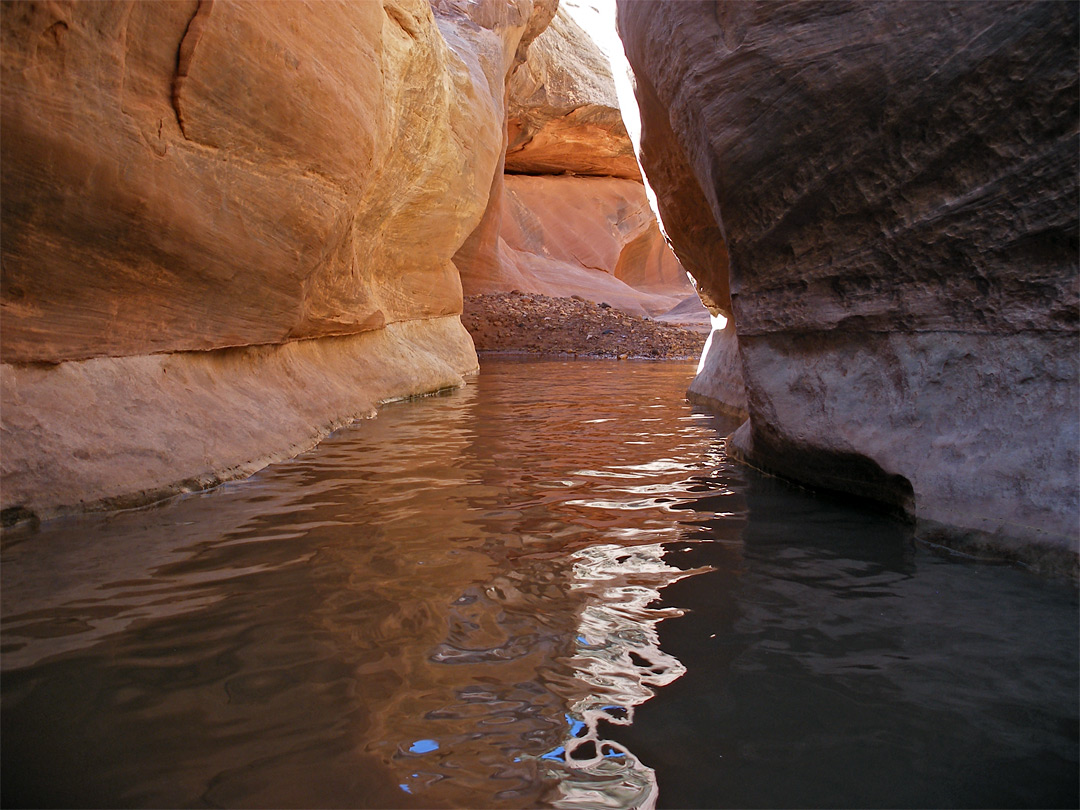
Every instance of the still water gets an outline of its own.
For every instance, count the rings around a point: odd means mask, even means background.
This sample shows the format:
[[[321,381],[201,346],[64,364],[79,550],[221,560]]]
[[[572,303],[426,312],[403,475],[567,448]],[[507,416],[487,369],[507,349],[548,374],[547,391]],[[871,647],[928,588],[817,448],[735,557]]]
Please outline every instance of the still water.
[[[2,797],[4,805],[259,807],[773,807],[1078,806],[1078,608],[1075,588],[1016,569],[947,556],[917,545],[904,525],[764,478],[726,461],[722,437],[734,426],[682,401],[693,364],[486,360],[480,378],[460,392],[386,406],[378,418],[338,432],[313,451],[245,480],[145,510],[56,521],[30,536],[9,535],[2,552]]]

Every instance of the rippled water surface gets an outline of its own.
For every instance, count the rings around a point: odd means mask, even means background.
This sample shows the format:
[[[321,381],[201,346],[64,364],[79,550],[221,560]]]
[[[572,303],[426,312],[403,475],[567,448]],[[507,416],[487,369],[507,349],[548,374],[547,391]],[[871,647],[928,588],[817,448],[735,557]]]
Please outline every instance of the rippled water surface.
[[[386,406],[378,418],[339,432],[314,451],[243,481],[138,512],[64,520],[5,540],[2,562],[2,798],[5,805],[500,807],[1078,806],[1078,651],[1076,590],[1014,569],[943,556],[916,545],[902,524],[809,495],[726,462],[721,438],[733,427],[682,402],[692,364],[488,360],[476,383],[452,394]]]

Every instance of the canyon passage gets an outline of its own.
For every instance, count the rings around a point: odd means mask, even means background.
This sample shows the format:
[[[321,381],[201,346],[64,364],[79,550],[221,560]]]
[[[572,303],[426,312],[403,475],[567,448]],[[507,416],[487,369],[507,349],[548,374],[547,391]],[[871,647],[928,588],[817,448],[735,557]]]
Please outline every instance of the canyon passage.
[[[1066,2],[947,3],[498,0],[44,2],[0,2],[0,643],[3,804],[182,806],[1077,806],[1077,582],[1080,545],[1080,5]]]

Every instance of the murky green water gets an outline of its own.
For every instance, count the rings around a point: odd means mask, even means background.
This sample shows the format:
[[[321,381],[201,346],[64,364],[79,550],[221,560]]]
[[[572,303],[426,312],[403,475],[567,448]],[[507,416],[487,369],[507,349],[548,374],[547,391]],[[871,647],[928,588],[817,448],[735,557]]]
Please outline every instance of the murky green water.
[[[1078,602],[1074,587],[1008,568],[937,555],[913,543],[902,525],[764,479],[726,462],[720,438],[731,428],[681,401],[693,364],[488,360],[477,383],[450,395],[388,406],[377,419],[340,432],[311,453],[220,489],[143,511],[59,521],[32,536],[6,538],[1,567],[2,802],[7,806],[474,807],[1078,806]]]

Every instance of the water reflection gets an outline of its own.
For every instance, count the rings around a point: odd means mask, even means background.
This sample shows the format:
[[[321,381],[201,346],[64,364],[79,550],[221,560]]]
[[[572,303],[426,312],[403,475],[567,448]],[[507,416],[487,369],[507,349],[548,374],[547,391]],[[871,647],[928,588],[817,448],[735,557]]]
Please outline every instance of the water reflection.
[[[5,802],[20,804],[279,806],[532,806],[580,799],[588,781],[595,803],[645,807],[656,797],[653,772],[599,736],[599,713],[625,720],[650,691],[682,671],[656,644],[655,623],[669,613],[646,607],[663,586],[687,574],[663,563],[661,544],[679,535],[674,504],[687,477],[716,463],[715,428],[679,401],[692,367],[685,364],[547,364],[538,374],[506,362],[487,368],[479,383],[453,395],[388,406],[378,419],[341,432],[314,451],[247,480],[141,512],[66,520],[30,537],[7,537],[2,557],[3,733],[8,741],[3,772]],[[574,753],[557,766],[551,754],[560,748]],[[586,758],[585,737],[596,745],[596,757]],[[567,735],[580,720],[586,736]]]
[[[542,756],[557,781],[557,793],[551,804],[561,808],[654,808],[658,794],[656,773],[624,747],[603,737],[602,723],[617,725],[632,724],[634,707],[654,696],[653,687],[663,687],[686,672],[681,662],[660,649],[656,626],[663,619],[681,615],[679,609],[649,607],[659,598],[661,589],[680,579],[698,572],[681,570],[664,563],[665,546],[657,543],[635,547],[605,544],[582,549],[574,555],[574,588],[592,596],[582,610],[572,665],[590,692],[573,702],[567,715],[567,734],[558,747]]]
[[[341,432],[314,451],[245,480],[149,510],[60,521],[31,536],[7,535],[0,562],[2,797],[11,806],[514,807],[1072,805],[1077,801],[1076,593],[1009,569],[938,558],[915,546],[904,526],[815,498],[726,463],[720,439],[730,428],[680,401],[692,364],[488,362],[478,383],[451,395],[388,406],[377,419]]]
[[[1041,579],[1020,570],[931,553],[915,544],[903,524],[722,465],[700,483],[714,493],[674,507],[685,511],[684,544],[668,544],[671,563],[710,571],[665,588],[662,602],[683,608],[684,617],[660,625],[660,645],[688,668],[685,675],[638,709],[633,726],[615,728],[612,734],[660,774],[660,807],[1075,807],[1080,799],[1080,670],[1076,589],[1069,584]]]

